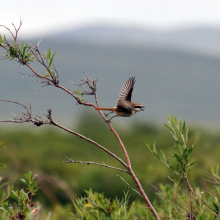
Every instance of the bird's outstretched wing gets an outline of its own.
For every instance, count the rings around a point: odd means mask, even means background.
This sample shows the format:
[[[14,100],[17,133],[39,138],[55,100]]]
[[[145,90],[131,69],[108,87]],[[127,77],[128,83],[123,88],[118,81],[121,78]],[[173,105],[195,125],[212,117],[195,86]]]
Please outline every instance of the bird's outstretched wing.
[[[136,77],[132,77],[130,78],[126,81],[122,87],[122,89],[121,89],[117,103],[117,107],[120,107],[125,108],[129,111],[132,111],[131,106],[131,98],[134,85],[135,81],[136,81],[135,78]]]

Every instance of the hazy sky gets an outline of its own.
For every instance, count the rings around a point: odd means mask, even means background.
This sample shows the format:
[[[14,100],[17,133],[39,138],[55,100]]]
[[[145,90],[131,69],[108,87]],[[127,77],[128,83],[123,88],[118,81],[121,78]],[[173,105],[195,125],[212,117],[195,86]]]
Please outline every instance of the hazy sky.
[[[19,19],[23,18],[23,26],[20,33],[25,35],[30,34],[36,34],[40,32],[49,32],[54,31],[68,27],[78,27],[82,25],[94,23],[115,23],[119,25],[125,25],[142,26],[157,29],[178,28],[183,26],[203,24],[220,25],[220,0],[132,0],[60,0],[18,0],[8,0],[1,4],[0,13],[0,23],[11,27],[11,22],[19,25]],[[0,27],[0,33],[5,33],[2,27]]]

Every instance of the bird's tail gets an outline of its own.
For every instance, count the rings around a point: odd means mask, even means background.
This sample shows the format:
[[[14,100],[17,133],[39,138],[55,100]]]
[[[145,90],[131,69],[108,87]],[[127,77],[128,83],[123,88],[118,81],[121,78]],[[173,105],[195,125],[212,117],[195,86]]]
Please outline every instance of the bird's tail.
[[[99,107],[95,107],[95,110],[100,110],[113,111],[116,109],[114,108],[105,108]]]

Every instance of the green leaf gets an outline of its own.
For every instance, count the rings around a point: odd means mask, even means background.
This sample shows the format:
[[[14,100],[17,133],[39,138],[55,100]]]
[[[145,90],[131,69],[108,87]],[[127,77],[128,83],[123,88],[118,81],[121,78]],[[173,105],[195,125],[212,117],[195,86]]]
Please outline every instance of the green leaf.
[[[36,173],[32,178],[33,181],[34,179],[37,175]]]
[[[193,148],[191,147],[188,151],[188,158],[190,159],[192,152]]]
[[[11,47],[9,48],[10,56],[14,56],[15,52],[13,48]]]
[[[173,129],[167,125],[165,123],[164,126],[168,128],[173,135]]]
[[[4,43],[7,43],[7,40],[5,34],[4,37]]]
[[[177,124],[177,120],[175,116],[174,116],[172,121],[171,122],[172,126],[174,127],[175,124]],[[171,119],[172,119],[172,118],[171,117]]]
[[[50,60],[51,52],[50,48],[49,47],[47,54],[47,59]]]
[[[157,153],[156,146],[155,148],[155,144],[154,142],[153,149],[153,154],[159,159],[161,159]]]
[[[6,201],[2,203],[2,206],[3,210],[8,210],[8,201]]]
[[[147,144],[147,145],[149,149],[154,155],[155,156],[159,159],[160,159],[160,158],[157,153],[155,145],[155,142],[152,148],[151,148],[150,144]]]
[[[32,175],[32,171],[29,171],[28,174],[29,179],[31,179]]]
[[[23,59],[25,56],[25,54],[27,47],[26,45],[23,49],[22,54]]]
[[[24,175],[27,180],[29,180],[29,177],[27,173],[24,174]]]
[[[183,161],[181,159],[177,154],[174,153],[170,155],[173,156],[179,163],[183,165]]]
[[[172,164],[169,165],[170,169],[174,171],[174,168]]]
[[[52,56],[49,63],[49,68],[52,64],[53,60],[56,53],[56,51]]]
[[[214,202],[213,202],[215,209],[219,214],[219,209],[218,205]]]
[[[185,121],[184,120],[181,128],[183,136],[184,135],[185,131]]]
[[[162,155],[162,159],[165,160],[166,160],[166,158],[165,154],[161,149],[160,151]]]
[[[176,140],[178,140],[175,134],[173,129],[167,125],[165,124],[163,125],[166,127],[167,127],[174,138]]]
[[[183,154],[182,155],[185,160],[188,158],[188,151],[186,147],[184,150],[183,148]]]
[[[22,178],[23,179],[20,179],[23,183],[28,184],[27,180],[26,180]]]
[[[189,142],[188,141],[188,129],[186,129],[185,138],[185,143]]]
[[[190,166],[191,166],[197,162],[195,161],[189,164],[187,165]]]
[[[12,196],[10,197],[16,200],[18,199],[18,195],[17,194],[13,189],[10,196]]]

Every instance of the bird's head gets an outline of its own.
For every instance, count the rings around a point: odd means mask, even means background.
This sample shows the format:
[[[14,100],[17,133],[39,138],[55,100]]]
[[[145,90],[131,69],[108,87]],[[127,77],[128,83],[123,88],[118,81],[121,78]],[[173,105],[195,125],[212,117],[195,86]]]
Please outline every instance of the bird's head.
[[[135,112],[144,111],[143,107],[144,109],[145,107],[138,103],[134,103],[134,110]]]

